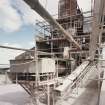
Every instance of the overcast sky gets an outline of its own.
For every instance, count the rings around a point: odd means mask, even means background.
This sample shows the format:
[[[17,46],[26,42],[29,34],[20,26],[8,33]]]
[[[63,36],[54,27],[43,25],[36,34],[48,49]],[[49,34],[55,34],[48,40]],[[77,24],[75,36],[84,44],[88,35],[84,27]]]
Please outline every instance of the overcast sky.
[[[28,48],[30,48],[35,45],[34,44],[33,42],[35,34],[35,20],[38,19],[39,19],[39,15],[38,15],[26,4],[21,0],[0,0],[0,43],[1,45],[5,45],[17,47]],[[3,49],[0,49],[0,63],[8,63],[9,61],[7,60],[12,59],[13,59],[16,55],[20,53],[20,51],[16,51]],[[58,10],[58,0],[41,0],[40,1],[45,8],[51,13],[49,14],[56,14]],[[78,0],[79,7],[82,8],[83,11],[86,11],[90,10],[91,4],[90,6],[91,0]],[[47,3],[45,2],[47,1]]]

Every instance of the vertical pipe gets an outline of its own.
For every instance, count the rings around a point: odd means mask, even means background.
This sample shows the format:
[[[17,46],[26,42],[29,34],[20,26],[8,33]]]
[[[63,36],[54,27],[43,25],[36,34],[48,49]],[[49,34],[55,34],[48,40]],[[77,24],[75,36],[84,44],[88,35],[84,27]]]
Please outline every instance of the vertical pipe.
[[[5,73],[5,82],[7,85],[7,70]]]
[[[38,54],[37,50],[37,46],[36,46],[35,47],[34,57],[35,63],[35,75],[36,73],[35,78],[35,85],[37,88],[39,75],[38,72],[38,56],[37,52]],[[35,45],[36,45],[36,39],[35,37]]]
[[[48,83],[47,86],[47,97],[48,95],[47,105],[50,105],[50,87]]]
[[[18,82],[18,77],[16,72],[16,85]]]

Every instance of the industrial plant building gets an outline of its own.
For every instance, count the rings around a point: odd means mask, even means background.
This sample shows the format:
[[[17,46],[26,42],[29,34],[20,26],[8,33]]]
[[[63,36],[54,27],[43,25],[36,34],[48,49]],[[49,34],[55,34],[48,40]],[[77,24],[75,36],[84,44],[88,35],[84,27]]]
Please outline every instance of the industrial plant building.
[[[77,0],[59,0],[58,7],[58,14],[56,19],[55,19],[50,15],[48,13],[40,4],[38,0],[34,1],[34,0],[27,1],[29,0],[23,0],[28,4],[38,13],[46,20],[44,21],[37,21],[36,26],[37,30],[38,30],[36,35],[35,36],[35,46],[32,48],[17,56],[16,56],[14,60],[10,60],[10,73],[9,75],[13,83],[19,83],[30,95],[35,103],[36,104],[40,103],[39,105],[41,105],[41,103],[45,104],[50,105],[60,105],[60,102],[65,98],[63,97],[67,98],[71,93],[73,95],[74,90],[84,87],[90,89],[90,85],[86,85],[92,81],[91,86],[92,85],[94,90],[96,91],[90,91],[86,98],[90,100],[91,103],[92,101],[90,97],[92,93],[94,99],[98,100],[98,88],[100,88],[102,81],[97,85],[97,77],[99,81],[99,79],[97,76],[96,72],[99,66],[99,59],[102,59],[102,49],[104,45],[105,40],[104,21],[104,9],[103,9],[99,6],[105,3],[96,1],[94,5],[94,9],[90,11],[84,12],[82,11],[78,5]],[[101,79],[104,74],[100,69],[100,77]],[[96,101],[92,104],[87,104],[86,102],[86,105],[94,105],[97,103]],[[80,105],[84,104],[85,105],[84,103],[80,104],[75,103],[77,104],[68,104],[71,105]],[[90,78],[93,77],[95,78],[94,82]],[[82,98],[80,102],[84,102],[83,97]],[[104,67],[102,62],[100,67]],[[95,13],[99,11],[102,11],[98,13]],[[93,73],[95,76],[91,76]],[[92,84],[96,84],[93,86]],[[72,100],[72,98],[69,99]],[[98,20],[99,22],[96,21]]]

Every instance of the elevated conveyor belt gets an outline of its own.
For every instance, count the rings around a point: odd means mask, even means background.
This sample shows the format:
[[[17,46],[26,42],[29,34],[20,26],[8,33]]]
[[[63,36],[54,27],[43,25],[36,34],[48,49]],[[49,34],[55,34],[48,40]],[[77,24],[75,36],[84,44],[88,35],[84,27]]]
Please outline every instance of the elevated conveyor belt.
[[[90,61],[87,61],[83,62],[79,67],[78,66],[74,72],[73,72],[68,76],[66,78],[63,82],[63,84],[57,87],[55,90],[57,92],[61,95],[65,93],[66,92],[68,88],[70,88],[73,84],[80,76],[90,65],[91,64]]]

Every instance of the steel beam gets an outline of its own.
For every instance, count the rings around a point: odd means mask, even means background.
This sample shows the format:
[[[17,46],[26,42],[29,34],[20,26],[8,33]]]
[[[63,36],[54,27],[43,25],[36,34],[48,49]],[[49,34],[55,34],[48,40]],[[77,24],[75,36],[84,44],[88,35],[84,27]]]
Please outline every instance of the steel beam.
[[[91,58],[89,59],[94,60],[95,55],[97,47],[97,43],[100,35],[102,35],[103,21],[101,20],[103,20],[105,5],[105,0],[94,0],[94,5],[93,16],[92,29],[92,33],[90,37],[90,44],[89,55]]]

